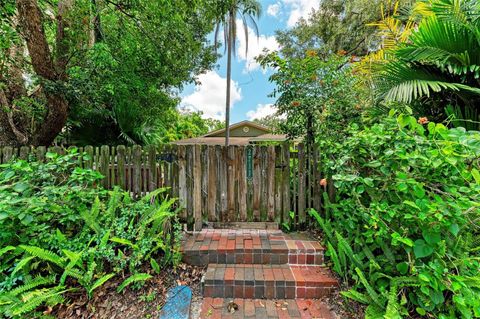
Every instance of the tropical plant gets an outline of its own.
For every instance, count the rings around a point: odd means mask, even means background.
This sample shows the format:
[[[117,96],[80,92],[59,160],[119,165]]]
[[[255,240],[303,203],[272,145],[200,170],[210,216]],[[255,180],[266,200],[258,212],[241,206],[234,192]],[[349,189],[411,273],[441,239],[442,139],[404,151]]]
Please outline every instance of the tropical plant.
[[[26,316],[42,305],[51,307],[64,302],[64,294],[74,290],[83,292],[90,298],[96,290],[119,274],[126,278],[118,288],[120,292],[132,284],[136,286],[151,278],[150,272],[158,273],[164,267],[175,265],[180,261],[179,246],[180,234],[173,208],[176,200],[165,195],[165,189],[159,189],[135,202],[128,193],[116,188],[110,191],[99,187],[102,176],[94,171],[77,167],[78,156],[87,156],[72,148],[65,156],[47,152],[46,162],[31,160],[16,160],[0,166],[0,226],[2,230],[0,237],[0,311],[8,317]]]
[[[477,1],[461,0],[436,0],[431,2],[425,10],[428,14],[424,15],[416,30],[412,32],[407,41],[395,46],[388,54],[387,60],[379,66],[378,70],[374,75],[376,88],[381,99],[388,101],[395,101],[407,103],[418,102],[411,105],[415,108],[420,107],[427,111],[425,115],[434,116],[439,120],[449,119],[455,126],[462,126],[472,130],[480,127],[480,87],[479,83],[480,75],[480,17],[480,7]]]
[[[252,26],[254,31],[258,35],[258,28],[255,19],[260,17],[262,9],[261,4],[255,0],[229,0],[222,3],[221,16],[217,17],[215,32],[215,46],[217,46],[220,30],[223,29],[223,33],[225,49],[227,53],[226,103],[225,116],[225,125],[226,129],[225,140],[225,146],[229,145],[230,104],[231,78],[231,65],[232,57],[235,53],[237,36],[237,28],[238,24],[237,19],[239,19],[245,33],[246,49],[246,55],[248,51],[249,26]]]
[[[316,138],[323,155],[322,167],[335,186],[335,196],[332,202],[325,196],[326,212],[322,214],[312,211],[325,235],[327,252],[335,271],[351,289],[341,293],[346,297],[367,305],[365,318],[408,318],[418,316],[429,318],[476,318],[480,316],[480,278],[478,270],[480,266],[480,230],[478,226],[480,215],[480,133],[459,128],[448,128],[443,125],[430,122],[425,118],[418,119],[408,114],[397,114],[392,110],[389,115],[370,126],[361,127],[356,122],[351,125],[345,139],[326,139],[321,135]]]
[[[302,58],[281,58],[277,52],[271,52],[259,57],[258,60],[263,67],[272,67],[276,72],[270,76],[270,81],[275,83],[276,87],[271,96],[276,98],[277,115],[284,117],[284,121],[279,123],[281,131],[288,134],[291,138],[305,137],[308,143],[312,143],[315,135],[320,132],[334,136],[342,132],[347,125],[360,119],[361,110],[367,105],[369,98],[367,93],[358,84],[358,78],[352,73],[349,57],[332,54],[328,60],[319,57],[315,51],[307,51]]]

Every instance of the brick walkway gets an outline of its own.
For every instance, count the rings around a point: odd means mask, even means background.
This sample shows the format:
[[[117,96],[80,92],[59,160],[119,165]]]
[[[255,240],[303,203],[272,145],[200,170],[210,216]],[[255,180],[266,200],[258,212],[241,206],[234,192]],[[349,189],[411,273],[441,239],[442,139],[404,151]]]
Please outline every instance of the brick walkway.
[[[204,299],[201,318],[323,318],[328,319],[333,318],[325,304],[316,299],[328,296],[338,287],[338,282],[323,265],[323,247],[316,241],[310,239],[302,234],[285,234],[277,230],[220,230],[206,229],[186,239],[182,248],[184,261],[190,264],[208,266],[203,281],[203,291]],[[228,313],[227,304],[233,300],[240,308],[232,314]]]
[[[326,304],[319,300],[304,299],[290,300],[292,299],[282,300],[240,299],[233,299],[212,298],[208,297],[204,299],[200,319],[259,318],[266,318],[270,319],[279,318],[326,319],[334,319]],[[233,314],[229,312],[228,304],[233,301],[239,308]]]

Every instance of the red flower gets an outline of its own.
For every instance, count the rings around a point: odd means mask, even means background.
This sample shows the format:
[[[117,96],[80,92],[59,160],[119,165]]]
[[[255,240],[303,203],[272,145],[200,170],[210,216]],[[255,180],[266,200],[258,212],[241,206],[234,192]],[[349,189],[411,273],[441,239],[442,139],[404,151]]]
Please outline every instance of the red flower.
[[[320,180],[320,185],[324,187],[328,186],[327,185],[327,179],[324,178]]]
[[[298,101],[294,101],[290,104],[293,104],[291,105],[297,107],[301,105],[302,104]]]

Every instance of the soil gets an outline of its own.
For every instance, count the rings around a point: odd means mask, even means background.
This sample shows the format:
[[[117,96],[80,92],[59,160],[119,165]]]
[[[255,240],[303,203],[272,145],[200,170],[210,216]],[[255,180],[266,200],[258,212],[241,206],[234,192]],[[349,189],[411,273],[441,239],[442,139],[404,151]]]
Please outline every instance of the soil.
[[[161,274],[155,276],[139,289],[134,289],[130,287],[126,288],[123,293],[117,293],[116,289],[124,279],[123,278],[113,279],[96,290],[93,297],[89,300],[86,295],[85,291],[74,292],[66,295],[66,299],[70,301],[65,305],[51,309],[46,309],[45,314],[51,314],[57,318],[68,319],[101,319],[105,318],[112,319],[121,319],[157,318],[165,302],[166,294],[169,289],[177,285],[188,285],[192,289],[193,295],[193,300],[198,299],[201,294],[201,281],[204,271],[203,267],[196,267],[184,264],[182,264],[176,269],[164,269]]]

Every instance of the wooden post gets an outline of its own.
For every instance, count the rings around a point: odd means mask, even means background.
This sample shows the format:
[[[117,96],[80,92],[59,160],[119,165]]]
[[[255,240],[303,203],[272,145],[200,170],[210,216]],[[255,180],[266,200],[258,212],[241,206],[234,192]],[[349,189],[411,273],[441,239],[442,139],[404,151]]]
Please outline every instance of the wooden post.
[[[305,189],[305,174],[306,176],[305,167],[305,151],[304,144],[302,143],[298,145],[298,216],[298,220],[301,227],[303,227],[306,221],[306,207],[305,202],[306,198]]]
[[[238,192],[239,214],[239,221],[247,221],[247,191],[246,174],[245,157],[245,153],[246,147],[241,145],[238,149],[237,159],[237,166],[238,178],[237,176],[238,184]]]
[[[281,218],[283,209],[282,202],[282,181],[283,177],[282,170],[282,155],[281,148],[278,144],[275,148],[275,212],[276,216],[275,217],[275,221],[280,224],[282,222]]]
[[[177,150],[178,162],[178,170],[179,174],[178,178],[179,182],[179,204],[182,209],[180,214],[181,218],[186,220],[187,216],[186,209],[187,193],[186,182],[187,184],[186,169],[186,150],[184,145],[179,145]]]
[[[288,221],[290,209],[291,209],[290,204],[290,150],[290,146],[288,142],[283,144],[283,154],[282,158],[283,176],[282,186],[283,196],[282,202],[283,206],[282,217],[282,222]]]
[[[141,146],[137,145],[134,145],[132,149],[133,165],[133,189],[134,197],[139,197],[141,194],[141,164],[142,150]]]
[[[12,147],[8,146],[5,146],[3,150],[3,163],[5,163],[9,162],[12,158],[14,153],[14,149]]]
[[[269,146],[267,151],[268,155],[267,160],[267,191],[268,195],[267,206],[268,207],[267,214],[267,221],[274,221],[275,217],[275,150],[274,146]]]
[[[125,156],[125,154],[126,150],[124,145],[121,145],[117,146],[117,164],[118,180],[118,184],[123,190],[127,190],[126,177]]]
[[[88,157],[89,158],[85,161],[84,162],[85,168],[89,169],[93,169],[94,155],[94,150],[93,146],[85,146],[84,150]]]
[[[207,206],[208,212],[208,220],[214,222],[218,221],[216,212],[216,208],[217,198],[216,199],[217,191],[217,186],[216,182],[218,174],[217,167],[216,159],[215,146],[208,146],[208,202]]]
[[[226,194],[227,198],[227,203],[228,221],[230,222],[235,221],[235,178],[234,163],[236,147],[234,146],[227,146],[227,171],[228,169],[227,178],[227,187],[228,193]]]
[[[45,161],[46,147],[44,146],[38,146],[36,150],[36,157],[37,161],[43,162]]]
[[[156,152],[156,148],[153,144],[148,147],[148,189],[150,192],[156,190],[157,173]]]
[[[201,148],[198,144],[193,147],[194,154],[193,167],[193,181],[194,185],[193,194],[193,198],[194,228],[195,231],[200,231],[202,228],[202,220],[201,193],[202,189],[201,180]]]
[[[261,182],[262,184],[261,177],[261,149],[259,145],[255,145],[253,149],[253,221],[260,221],[260,211],[261,189]]]
[[[100,160],[100,165],[99,170],[100,172],[104,177],[102,184],[105,188],[109,188],[109,161],[110,151],[109,146],[103,145],[102,147],[101,145]]]

